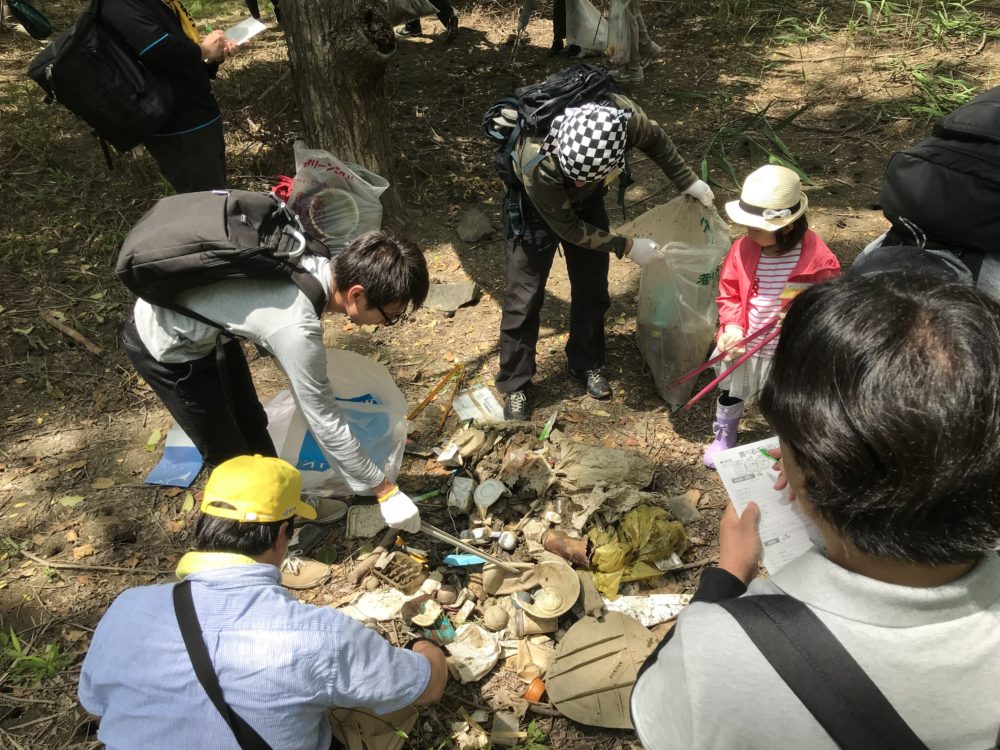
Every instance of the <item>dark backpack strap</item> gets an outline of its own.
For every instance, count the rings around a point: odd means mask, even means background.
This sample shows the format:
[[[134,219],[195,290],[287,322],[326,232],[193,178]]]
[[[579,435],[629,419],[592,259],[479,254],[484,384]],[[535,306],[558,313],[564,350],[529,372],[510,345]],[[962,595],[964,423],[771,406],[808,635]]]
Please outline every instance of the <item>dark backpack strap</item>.
[[[838,746],[855,750],[927,750],[926,745],[917,737],[866,673],[818,617],[802,602],[785,595],[758,595],[729,600],[718,603],[733,616],[767,660]]]
[[[269,744],[238,714],[226,703],[202,635],[201,628],[194,607],[191,591],[190,581],[184,580],[173,588],[173,600],[176,616],[184,642],[197,678],[215,707],[230,727],[239,745],[242,750],[272,750]]]

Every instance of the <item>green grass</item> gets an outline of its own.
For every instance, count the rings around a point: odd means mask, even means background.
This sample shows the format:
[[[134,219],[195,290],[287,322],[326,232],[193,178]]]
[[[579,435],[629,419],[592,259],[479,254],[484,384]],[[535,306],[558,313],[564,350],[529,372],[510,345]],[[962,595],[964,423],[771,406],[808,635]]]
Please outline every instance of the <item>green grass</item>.
[[[12,628],[6,633],[0,631],[0,672],[7,674],[11,681],[20,684],[36,685],[45,680],[53,677],[73,662],[72,655],[62,652],[57,644],[49,643],[40,649],[30,646],[20,639]]]
[[[778,164],[796,171],[804,182],[810,179],[800,167],[794,154],[781,137],[780,132],[811,106],[807,104],[773,123],[766,115],[771,105],[760,111],[746,114],[731,121],[715,132],[707,143],[700,164],[701,178],[707,182],[719,185],[718,181],[711,178],[713,168],[722,171],[731,179],[734,187],[739,190],[742,181],[734,165],[734,159],[744,157],[755,167],[765,163]]]

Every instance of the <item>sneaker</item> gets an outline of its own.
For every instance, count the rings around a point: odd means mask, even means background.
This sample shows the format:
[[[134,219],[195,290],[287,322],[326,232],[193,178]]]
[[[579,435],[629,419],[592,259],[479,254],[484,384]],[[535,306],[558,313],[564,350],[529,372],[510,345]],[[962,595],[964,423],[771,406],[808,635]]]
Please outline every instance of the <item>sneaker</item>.
[[[302,501],[316,509],[317,519],[309,519],[311,523],[320,524],[328,524],[333,523],[345,517],[348,511],[348,505],[343,501],[334,498],[318,497],[311,497],[303,496]]]
[[[459,21],[457,15],[453,14],[447,19],[445,37],[445,42],[448,43],[452,42],[457,34],[459,26]]]
[[[643,68],[647,67],[657,59],[662,51],[662,47],[654,42],[650,41],[647,45],[640,45],[639,49],[640,61],[640,66]]]
[[[644,77],[643,70],[640,65],[630,65],[630,66],[613,70],[610,74],[613,80],[619,84],[629,84],[638,83],[642,81]]]
[[[401,28],[396,31],[396,35],[404,37],[417,36],[422,34],[422,29],[420,19],[414,19],[406,24]]]
[[[612,394],[612,389],[609,382],[603,375],[600,368],[596,368],[587,370],[574,370],[570,368],[568,371],[571,377],[572,377],[585,386],[587,394],[595,399],[608,399]]]
[[[575,58],[582,57],[582,50],[579,45],[571,44],[566,48],[565,53],[565,57]]]
[[[311,588],[322,584],[331,577],[331,570],[329,566],[316,560],[290,553],[281,564],[280,569],[282,583],[286,588],[298,590]]]
[[[304,523],[300,525],[297,524],[292,537],[289,542],[289,554],[302,556],[307,555],[327,537],[329,530],[319,525],[312,523]]]
[[[503,411],[505,420],[518,421],[530,421],[530,409],[527,389],[523,389],[514,391],[508,394],[504,402]]]
[[[556,56],[563,50],[564,46],[564,39],[554,39],[549,49],[549,56]]]

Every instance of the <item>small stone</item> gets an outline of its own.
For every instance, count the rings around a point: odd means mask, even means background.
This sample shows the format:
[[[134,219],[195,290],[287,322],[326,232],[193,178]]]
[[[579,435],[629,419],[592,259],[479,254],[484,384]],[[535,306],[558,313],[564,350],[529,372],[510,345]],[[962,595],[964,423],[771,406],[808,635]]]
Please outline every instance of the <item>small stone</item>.
[[[483,616],[483,623],[489,630],[498,631],[506,627],[509,619],[509,615],[507,611],[501,607],[497,606],[491,606],[485,609]]]
[[[463,214],[456,229],[459,238],[466,242],[475,242],[488,236],[493,233],[493,228],[489,219],[479,208],[469,208]]]

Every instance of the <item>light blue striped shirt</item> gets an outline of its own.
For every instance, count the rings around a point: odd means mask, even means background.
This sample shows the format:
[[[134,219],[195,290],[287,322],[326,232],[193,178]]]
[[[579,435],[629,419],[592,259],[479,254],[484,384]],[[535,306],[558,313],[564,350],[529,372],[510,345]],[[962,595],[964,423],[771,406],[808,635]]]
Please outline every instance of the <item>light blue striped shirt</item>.
[[[334,609],[300,603],[280,585],[279,571],[272,565],[257,563],[190,574],[193,600],[207,647],[227,701],[275,750],[327,750],[332,740],[327,711],[332,707],[368,707],[381,715],[411,704],[427,688],[431,666],[423,656],[394,647],[377,634]],[[239,749],[234,736],[196,678],[174,614],[171,584],[137,587],[120,594],[99,623],[82,668],[78,699],[87,711],[102,718],[98,736],[110,750],[152,750],[210,748],[214,750]]]

